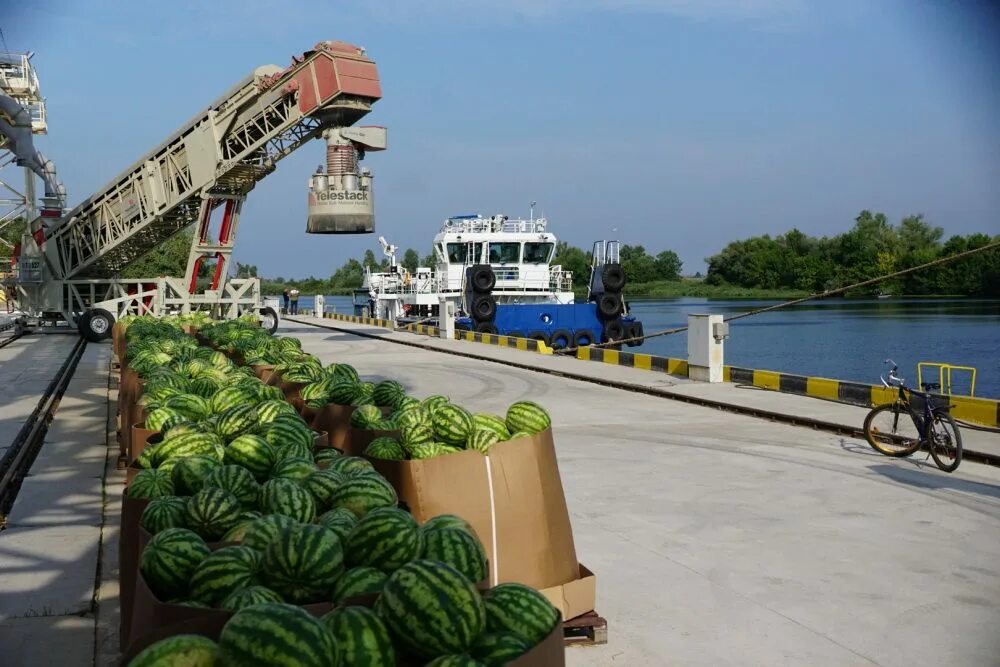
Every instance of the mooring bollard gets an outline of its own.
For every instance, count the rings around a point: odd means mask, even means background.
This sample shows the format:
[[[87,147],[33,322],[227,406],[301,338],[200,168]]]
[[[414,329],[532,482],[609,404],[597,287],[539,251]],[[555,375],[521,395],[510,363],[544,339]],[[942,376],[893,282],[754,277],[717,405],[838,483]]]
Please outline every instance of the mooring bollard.
[[[691,380],[714,383],[723,382],[724,348],[723,341],[729,337],[729,330],[721,315],[697,314],[688,314],[688,375]]]

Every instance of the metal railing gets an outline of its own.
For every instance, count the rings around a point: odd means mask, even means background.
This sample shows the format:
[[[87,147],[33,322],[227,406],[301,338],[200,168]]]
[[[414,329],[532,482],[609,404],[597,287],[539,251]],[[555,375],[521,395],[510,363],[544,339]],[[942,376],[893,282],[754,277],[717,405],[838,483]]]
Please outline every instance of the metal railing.
[[[937,362],[920,362],[917,367],[918,375],[918,386],[924,385],[924,369],[925,367],[930,371],[936,367],[937,371],[938,383],[940,386],[940,393],[951,396],[954,392],[953,371],[958,371],[961,373],[969,372],[969,392],[967,396],[974,396],[976,376],[976,368],[969,366],[963,366]]]

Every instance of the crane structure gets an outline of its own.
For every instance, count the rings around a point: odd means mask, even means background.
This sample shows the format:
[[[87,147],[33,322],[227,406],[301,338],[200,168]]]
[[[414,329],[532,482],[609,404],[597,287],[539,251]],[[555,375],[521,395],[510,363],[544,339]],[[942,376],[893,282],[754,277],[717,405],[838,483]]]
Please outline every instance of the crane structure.
[[[367,150],[384,150],[386,130],[380,127],[351,127],[367,114],[382,93],[376,65],[360,47],[328,40],[318,44],[284,68],[273,65],[259,67],[97,192],[67,212],[52,199],[45,199],[40,214],[31,221],[16,260],[15,283],[18,302],[25,314],[40,321],[75,321],[83,335],[95,341],[107,336],[115,319],[126,314],[164,314],[207,310],[221,318],[257,311],[277,325],[277,314],[262,306],[259,279],[228,279],[229,262],[243,205],[250,190],[275,169],[278,162],[311,139],[322,137],[327,141],[327,166],[310,179],[308,233],[370,233],[374,228],[374,204],[371,172],[356,165]],[[121,279],[122,270],[192,224],[196,228],[184,277],[161,276],[138,280]],[[209,281],[199,280],[204,268],[209,268]],[[221,209],[219,225],[213,224],[213,213]]]

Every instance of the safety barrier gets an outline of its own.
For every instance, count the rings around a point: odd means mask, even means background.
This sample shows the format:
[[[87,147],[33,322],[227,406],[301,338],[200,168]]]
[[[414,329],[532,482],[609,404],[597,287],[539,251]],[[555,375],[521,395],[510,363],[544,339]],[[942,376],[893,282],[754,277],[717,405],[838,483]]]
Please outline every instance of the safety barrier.
[[[395,328],[392,321],[386,319],[346,315],[338,313],[328,313],[324,312],[322,316],[325,319],[330,319],[391,329]],[[310,309],[302,309],[299,313],[302,315],[314,316],[314,312]]]
[[[489,344],[516,349],[524,351],[532,351],[544,354],[552,354],[553,350],[542,341],[531,339],[514,337],[496,334],[491,334],[466,331],[455,331],[455,339]]]

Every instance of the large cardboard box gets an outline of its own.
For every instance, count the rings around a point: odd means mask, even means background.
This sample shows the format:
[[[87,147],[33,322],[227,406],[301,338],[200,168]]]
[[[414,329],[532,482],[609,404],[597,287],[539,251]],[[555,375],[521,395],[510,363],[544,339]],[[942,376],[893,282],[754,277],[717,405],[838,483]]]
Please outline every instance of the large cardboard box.
[[[595,610],[596,604],[596,576],[584,565],[580,564],[578,577],[574,580],[561,585],[539,589],[560,612],[564,619],[571,619]]]
[[[374,466],[396,489],[400,499],[420,523],[440,514],[451,513],[465,518],[476,531],[486,550],[490,565],[490,583],[518,582],[540,589],[562,586],[580,578],[580,571],[551,432],[547,430],[534,436],[499,443],[490,448],[488,455],[469,450],[444,456],[421,460],[393,461],[370,459]]]
[[[128,459],[130,463],[139,457],[145,449],[148,444],[151,444],[148,439],[154,436],[158,436],[161,432],[152,430],[145,428],[144,422],[134,425],[131,430],[128,453]]]
[[[259,379],[266,384],[274,369],[274,365],[268,364],[252,364],[250,367],[258,378]]]
[[[354,410],[354,406],[348,406],[329,404],[318,410],[310,426],[315,430],[328,432],[329,446],[343,450],[350,430],[350,417]]]
[[[139,521],[143,511],[150,501],[143,499],[131,498],[123,494],[119,543],[119,579],[120,627],[119,631],[120,649],[124,651],[129,644],[133,604],[139,556],[140,528]]]

